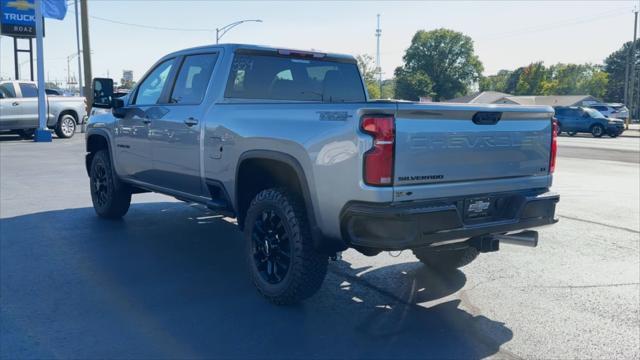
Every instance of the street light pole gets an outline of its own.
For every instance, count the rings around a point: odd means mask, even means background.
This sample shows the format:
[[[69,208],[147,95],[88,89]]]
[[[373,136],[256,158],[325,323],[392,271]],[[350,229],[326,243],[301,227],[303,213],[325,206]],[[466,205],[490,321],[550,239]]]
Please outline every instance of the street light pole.
[[[247,20],[243,20],[234,22],[224,26],[220,28],[216,28],[216,44],[218,44],[220,39],[230,30],[235,27],[243,23],[248,22],[257,22],[262,23],[262,20],[258,19],[249,19]]]

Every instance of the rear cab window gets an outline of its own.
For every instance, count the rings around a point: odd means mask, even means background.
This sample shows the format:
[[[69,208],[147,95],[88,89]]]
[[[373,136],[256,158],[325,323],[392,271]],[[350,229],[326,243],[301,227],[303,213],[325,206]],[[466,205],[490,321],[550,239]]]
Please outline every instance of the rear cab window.
[[[235,54],[225,91],[225,98],[264,100],[271,100],[309,102],[340,103],[351,102],[366,102],[366,97],[359,71],[355,61],[316,58],[277,55],[277,53],[269,54],[258,53],[254,54],[246,54],[241,52]]]

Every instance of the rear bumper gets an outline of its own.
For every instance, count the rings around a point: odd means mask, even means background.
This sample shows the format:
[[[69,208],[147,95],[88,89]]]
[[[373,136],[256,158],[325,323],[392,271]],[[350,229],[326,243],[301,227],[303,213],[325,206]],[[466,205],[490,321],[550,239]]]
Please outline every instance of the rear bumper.
[[[344,207],[341,216],[341,229],[343,238],[351,246],[373,248],[383,250],[401,250],[424,246],[438,242],[513,231],[532,228],[556,223],[555,214],[555,207],[559,199],[559,194],[544,191],[526,192],[489,194],[485,195],[497,200],[493,216],[479,219],[465,219],[464,215],[465,198],[416,201],[395,204],[389,203],[384,204],[355,202],[349,203]]]

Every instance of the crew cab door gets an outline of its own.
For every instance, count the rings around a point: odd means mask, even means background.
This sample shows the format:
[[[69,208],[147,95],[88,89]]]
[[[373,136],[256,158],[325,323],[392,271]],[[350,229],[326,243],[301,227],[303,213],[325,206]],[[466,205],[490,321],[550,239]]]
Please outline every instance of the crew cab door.
[[[8,130],[19,129],[21,128],[20,123],[21,108],[17,98],[13,83],[10,82],[6,83],[0,84],[0,130]]]
[[[38,113],[38,91],[36,85],[32,83],[19,82],[17,87],[20,94],[18,99],[15,100],[19,103],[20,113],[20,128],[25,129],[32,128],[36,128],[39,126]]]
[[[202,183],[201,168],[200,134],[204,121],[203,117],[208,106],[203,102],[218,55],[217,53],[204,53],[187,55],[178,59],[177,63],[181,63],[173,84],[170,88],[167,104],[163,106],[167,111],[165,115],[151,123],[151,135],[152,153],[154,172],[154,183],[167,188],[194,195],[205,195],[205,190]]]
[[[118,121],[115,139],[115,149],[119,175],[153,184],[156,178],[153,173],[152,148],[150,140],[152,123],[162,118],[169,111],[160,103],[162,97],[166,92],[167,83],[174,70],[175,59],[169,59],[160,63],[148,73],[138,86],[125,110],[124,117]]]

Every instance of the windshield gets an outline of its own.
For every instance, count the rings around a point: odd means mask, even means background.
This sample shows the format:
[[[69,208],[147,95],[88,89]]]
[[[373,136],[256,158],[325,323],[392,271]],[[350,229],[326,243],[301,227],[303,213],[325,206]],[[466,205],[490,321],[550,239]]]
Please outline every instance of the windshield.
[[[589,114],[590,117],[593,118],[606,118],[606,117],[596,110],[588,108],[584,108],[584,111]]]

